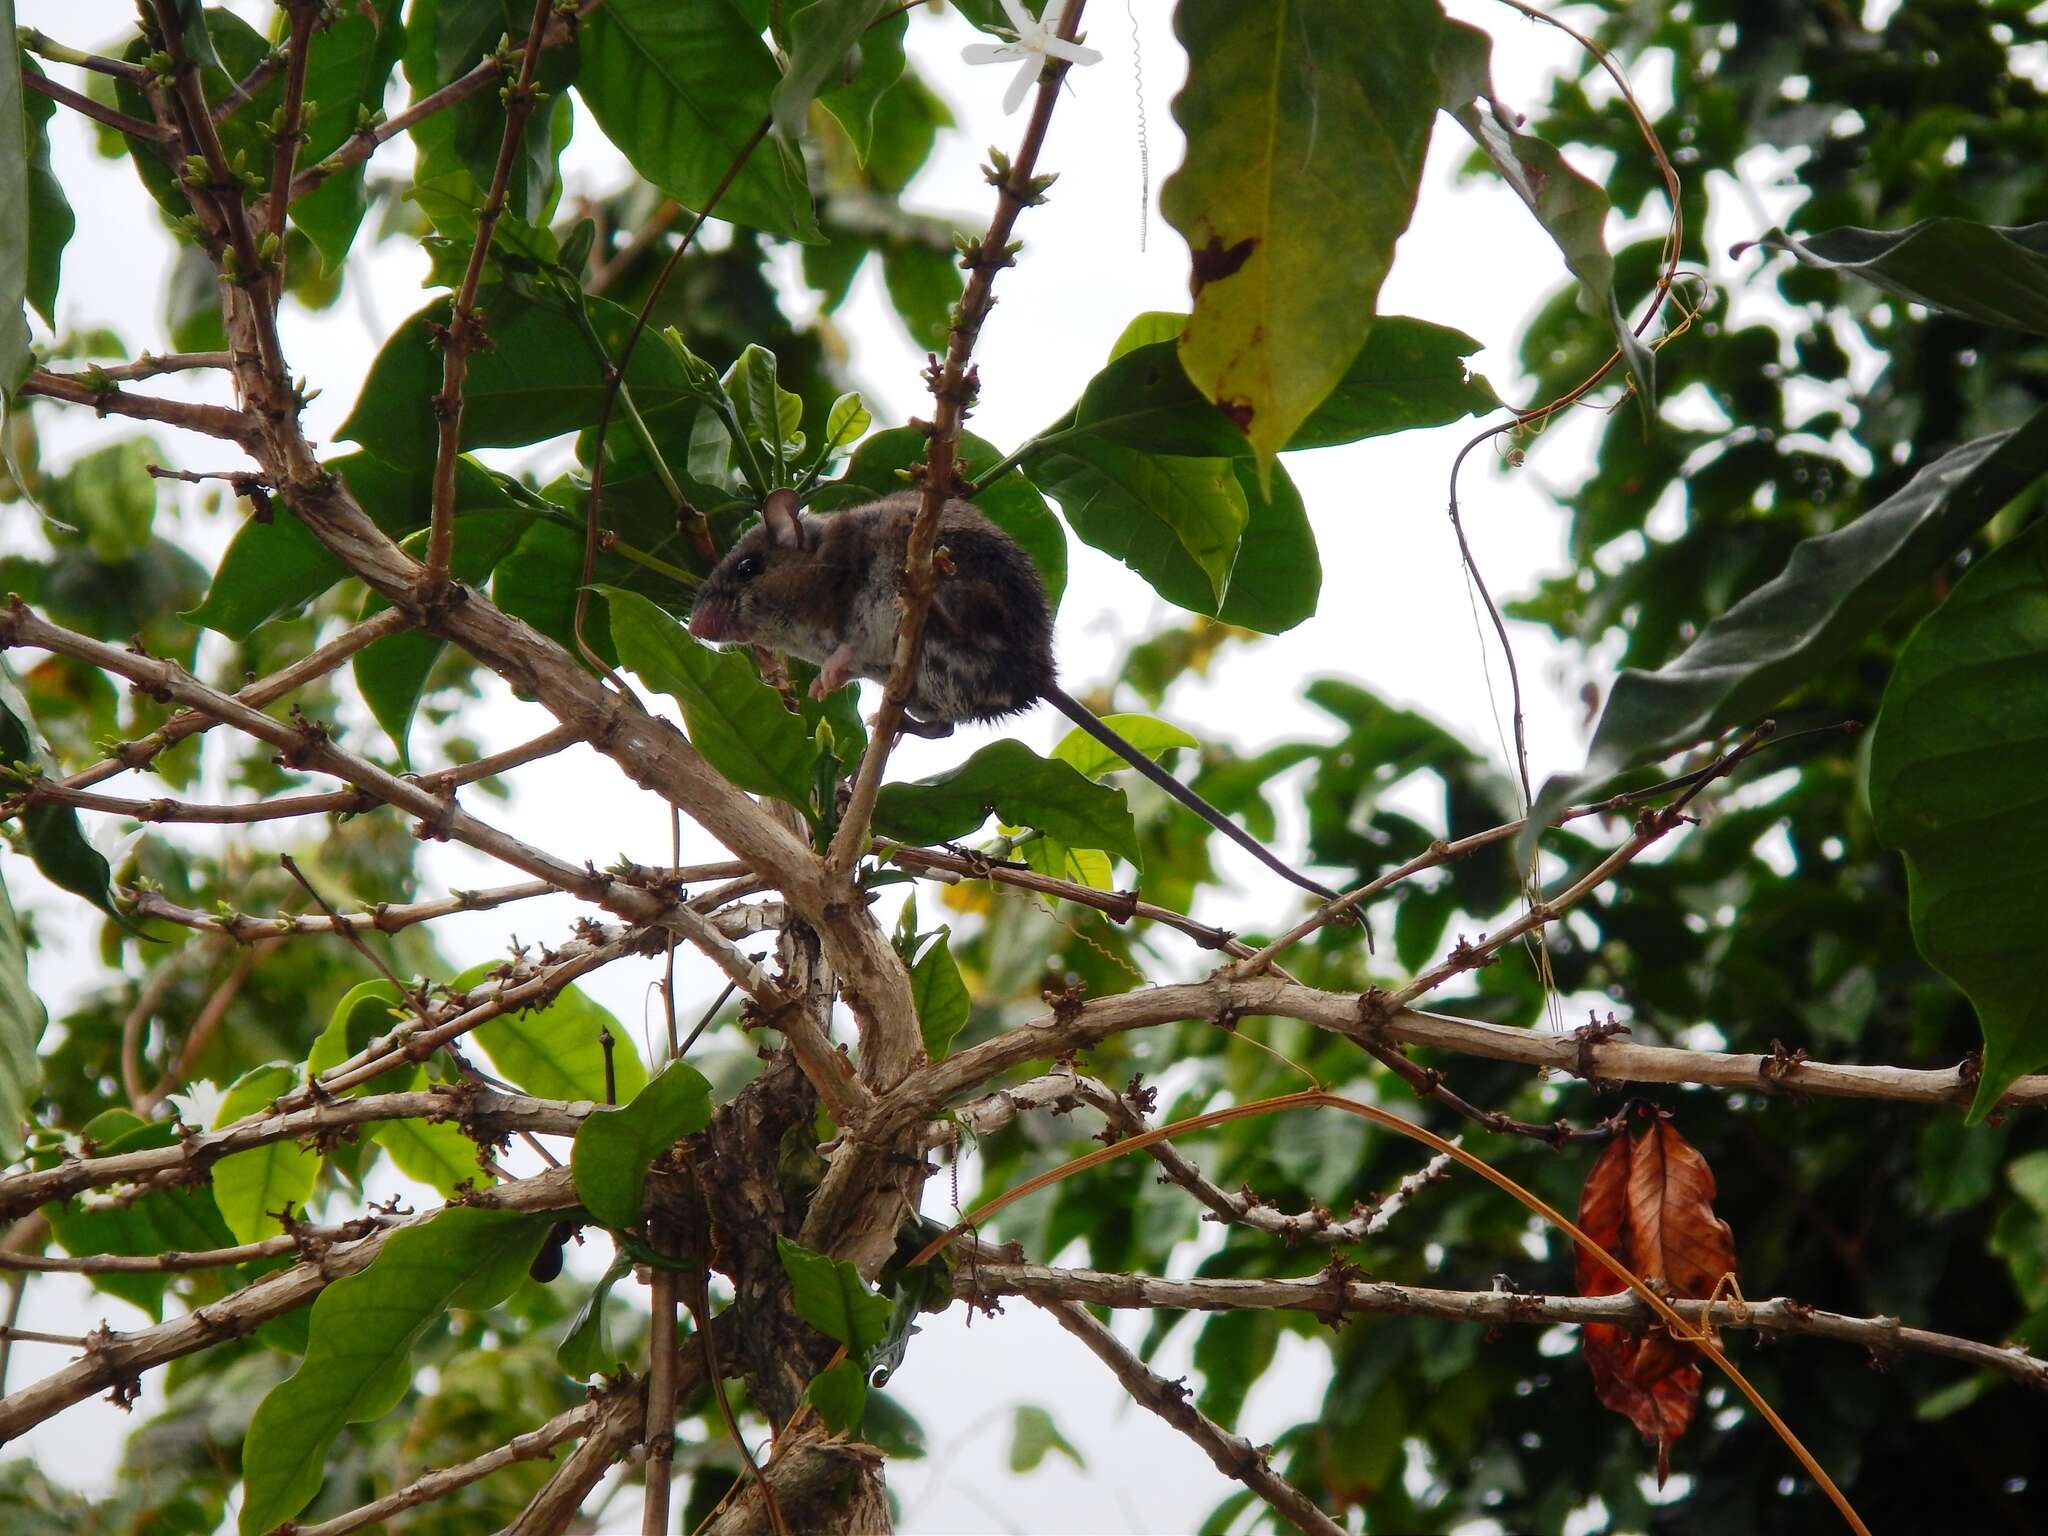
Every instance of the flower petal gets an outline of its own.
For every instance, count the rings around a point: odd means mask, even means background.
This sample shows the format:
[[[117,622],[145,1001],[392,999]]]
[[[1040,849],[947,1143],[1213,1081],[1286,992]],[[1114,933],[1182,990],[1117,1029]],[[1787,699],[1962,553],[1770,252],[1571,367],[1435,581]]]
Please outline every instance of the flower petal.
[[[993,44],[987,43],[976,43],[963,46],[962,57],[967,64],[976,65],[1001,63],[1025,56],[1024,52],[1014,43]]]
[[[1045,43],[1045,53],[1082,67],[1102,61],[1103,54],[1099,51],[1081,44],[1055,38]]]
[[[1021,64],[1004,96],[1003,109],[1006,114],[1013,113],[1023,101],[1042,71],[1043,63],[1041,58],[1034,55]]]
[[[1039,21],[1032,16],[1022,0],[1000,0],[1003,9],[1014,27],[1020,34],[1039,25]],[[1048,4],[1063,4],[1065,0],[1048,0]]]

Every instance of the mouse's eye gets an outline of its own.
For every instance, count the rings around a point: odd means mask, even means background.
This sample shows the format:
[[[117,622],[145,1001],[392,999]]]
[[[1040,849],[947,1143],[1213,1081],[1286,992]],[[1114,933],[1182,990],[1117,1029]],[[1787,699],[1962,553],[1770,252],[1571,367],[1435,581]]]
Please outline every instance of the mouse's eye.
[[[749,583],[761,574],[763,567],[761,559],[757,556],[749,555],[740,560],[734,568],[733,574],[736,580]]]

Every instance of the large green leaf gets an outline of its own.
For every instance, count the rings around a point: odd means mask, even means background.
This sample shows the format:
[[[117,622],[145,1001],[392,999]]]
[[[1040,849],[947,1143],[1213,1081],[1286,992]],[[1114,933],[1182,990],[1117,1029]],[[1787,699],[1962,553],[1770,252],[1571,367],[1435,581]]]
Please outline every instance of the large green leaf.
[[[778,1256],[791,1285],[793,1302],[800,1316],[824,1335],[846,1346],[850,1356],[860,1359],[884,1337],[892,1310],[889,1302],[868,1289],[852,1262],[833,1260],[779,1235],[776,1240]]]
[[[647,1081],[646,1069],[631,1034],[607,1011],[574,986],[568,986],[543,1008],[501,1015],[480,1025],[472,1035],[503,1075],[522,1090],[540,1097],[606,1103],[605,1051],[600,1033],[611,1035],[616,1095],[623,1101],[638,1093]],[[499,968],[487,962],[462,973],[449,985],[458,992],[473,988]]]
[[[744,150],[782,78],[767,47],[730,0],[695,0],[684,6],[669,0],[610,0],[582,22],[579,38],[582,63],[577,89],[605,132],[642,176],[687,208],[701,209]],[[789,140],[773,135],[755,146],[717,206],[719,218],[798,240],[816,239],[817,231],[801,154]]]
[[[906,843],[945,842],[971,834],[993,814],[1012,825],[1038,828],[1073,846],[1104,849],[1138,864],[1141,857],[1134,824],[1123,791],[1091,781],[1065,762],[1042,758],[1016,740],[1002,740],[981,749],[956,768],[919,782],[885,784],[878,796],[873,824],[881,835]]]
[[[1478,342],[1456,330],[1403,316],[1380,316],[1337,385],[1284,446],[1290,450],[1323,447],[1449,422],[1500,406],[1485,379],[1469,374],[1462,360],[1480,348]],[[1049,442],[1090,435],[1149,453],[1200,456],[1232,456],[1251,452],[1249,443],[1233,423],[1188,380],[1173,339],[1120,348],[1089,384],[1065,423],[1040,435]],[[1152,315],[1140,319],[1172,323],[1174,337],[1184,316]]]
[[[0,1162],[13,1162],[23,1151],[22,1127],[42,1081],[38,1048],[47,1020],[47,1009],[30,986],[23,935],[5,885],[0,883]]]
[[[1267,633],[1284,632],[1315,612],[1322,569],[1301,497],[1283,467],[1275,467],[1262,491],[1250,459],[1203,459],[1145,454],[1096,438],[1055,446],[1029,466],[1031,481],[1059,502],[1081,539],[1130,563],[1162,597],[1184,608]],[[1177,538],[1163,534],[1164,518],[1178,496],[1244,506],[1247,516],[1220,604],[1209,576]]]
[[[1921,470],[1902,489],[1843,528],[1798,543],[1781,574],[1754,590],[1706,627],[1685,652],[1658,672],[1627,670],[1619,675],[1594,734],[1585,770],[1552,780],[1540,795],[1529,825],[1541,826],[1571,798],[1620,772],[1754,721],[1794,689],[1820,676],[2002,507],[2048,470],[2048,408],[2017,429],[1968,442]]]
[[[504,1300],[518,1283],[556,1217],[469,1207],[445,1208],[427,1223],[394,1231],[370,1266],[327,1287],[314,1304],[308,1350],[296,1372],[266,1395],[253,1417],[243,1448],[244,1502],[239,1521],[241,1536],[257,1536],[299,1513],[321,1488],[328,1449],[345,1424],[379,1418],[399,1403],[411,1379],[410,1351],[429,1326],[451,1306],[480,1309]]]
[[[415,628],[379,639],[356,654],[351,665],[355,679],[375,718],[393,740],[402,762],[409,767],[409,728],[433,668],[446,646],[443,639]],[[475,512],[456,520],[449,573],[457,581],[476,586],[485,581],[500,560],[511,551],[535,519],[529,510]],[[423,558],[430,533],[423,529],[403,541],[403,547],[416,558]],[[366,597],[361,615],[366,618],[388,607],[389,602],[374,592]]]
[[[57,104],[38,93],[25,93],[24,104],[27,116],[27,235],[28,239],[26,299],[50,326],[55,327],[62,254],[76,228],[73,213],[51,163],[48,126]],[[34,60],[24,53],[21,57],[22,70],[43,73]],[[8,236],[0,233],[0,267],[5,265]],[[6,4],[0,4],[0,19],[4,19]]]
[[[670,1062],[630,1102],[620,1107],[598,1109],[586,1118],[573,1140],[572,1169],[579,1198],[593,1217],[610,1228],[629,1228],[639,1224],[645,1180],[652,1163],[676,1142],[703,1129],[711,1113],[710,1084],[700,1073],[683,1062]]]
[[[974,507],[1016,539],[1034,561],[1046,589],[1049,606],[1056,611],[1064,590],[1068,565],[1065,534],[1037,488],[1022,473],[1012,470],[975,493]],[[900,474],[924,460],[926,440],[921,432],[907,426],[874,433],[861,442],[848,462],[841,478],[823,486],[812,504],[819,509],[838,508],[875,499],[911,488]],[[963,431],[959,446],[964,465],[991,468],[1005,457],[995,445]]]
[[[1187,138],[1186,162],[1161,188],[1161,213],[1187,240],[1193,261],[1194,312],[1178,346],[1188,376],[1239,425],[1263,461],[1269,462],[1337,383],[1365,341],[1397,238],[1408,225],[1440,92],[1431,60],[1445,22],[1434,0],[1386,0],[1363,8],[1281,0],[1250,6],[1238,0],[1184,0],[1175,10],[1175,32],[1189,54],[1188,78],[1172,109]]]
[[[24,310],[30,288],[31,232],[28,220],[15,213],[0,219],[0,396],[11,395],[26,377],[32,365],[29,330]],[[0,67],[0,208],[25,211],[31,205],[28,132],[20,70]],[[0,0],[0,36],[11,41],[14,35],[13,0]],[[8,56],[10,65],[22,55],[10,46]]]
[[[1774,228],[1754,243],[1767,249],[1789,252],[1805,265],[1853,276],[1919,304],[1991,325],[2048,335],[2048,222],[2006,228],[1953,217],[1936,217],[1893,232],[1845,226],[1800,239]]]
[[[646,683],[678,700],[691,742],[724,777],[749,792],[772,795],[809,812],[811,805],[811,774],[818,752],[802,720],[784,707],[780,693],[761,681],[747,656],[739,648],[721,653],[701,644],[660,607],[636,593],[608,587],[612,637],[623,664]]]
[[[225,1222],[240,1243],[255,1242],[285,1230],[278,1214],[287,1206],[301,1211],[314,1185],[321,1161],[319,1154],[301,1147],[294,1141],[284,1140],[227,1156],[214,1166],[211,1176],[215,1200]],[[273,1063],[251,1069],[230,1086],[215,1120],[216,1129],[261,1111],[301,1082],[297,1068],[283,1063]]]
[[[1655,354],[1634,335],[1614,286],[1614,261],[1605,244],[1605,223],[1610,204],[1603,188],[1576,171],[1553,145],[1519,131],[1516,119],[1493,99],[1490,75],[1491,38],[1479,29],[1460,22],[1442,26],[1436,67],[1442,82],[1442,105],[1474,139],[1509,186],[1525,203],[1557,246],[1580,283],[1583,307],[1607,320],[1646,415],[1655,416]]]
[[[1199,605],[1212,612],[1225,600],[1250,509],[1230,458],[1200,458],[1143,452],[1100,438],[1084,437],[1061,443],[1031,466],[1030,476],[1060,503],[1069,524],[1084,541],[1123,562],[1162,592],[1175,569],[1192,564],[1208,589]]]
[[[469,71],[509,38],[515,47],[528,35],[532,0],[414,0],[409,9],[403,68],[415,102]],[[506,203],[511,214],[531,224],[545,223],[560,196],[559,152],[566,139],[571,109],[565,91],[576,75],[576,49],[556,46],[540,55],[537,82],[553,105],[529,116],[512,162]],[[429,180],[460,169],[486,187],[491,184],[503,142],[505,111],[501,91],[491,88],[415,122],[409,133],[418,150],[416,180]]]
[[[575,431],[595,420],[606,389],[604,368],[577,321],[566,309],[534,302],[499,284],[478,291],[491,345],[470,358],[465,386],[461,447],[526,445]],[[438,450],[438,423],[431,399],[441,389],[443,368],[436,331],[449,323],[449,300],[443,297],[406,320],[378,352],[355,405],[337,433],[401,470],[432,466]],[[679,420],[696,406],[672,350],[648,344],[636,348],[626,372],[636,406],[651,425]],[[586,300],[593,328],[611,356],[617,356],[634,320],[631,312],[601,299]]]
[[[127,929],[137,931],[114,902],[111,871],[106,860],[85,836],[76,811],[67,805],[39,804],[23,812],[22,821],[29,853],[38,870],[60,888],[85,898]],[[0,766],[25,765],[54,775],[58,766],[43,744],[13,668],[0,659]]]
[[[1869,794],[1878,833],[1908,861],[1912,931],[1923,955],[1967,993],[1977,1011],[1984,1039],[1983,1065],[1970,1117],[1981,1120],[2013,1080],[2048,1063],[2048,814],[2048,563],[2048,524],[2040,524],[1977,563],[1912,635],[1887,686],[1870,747]]]

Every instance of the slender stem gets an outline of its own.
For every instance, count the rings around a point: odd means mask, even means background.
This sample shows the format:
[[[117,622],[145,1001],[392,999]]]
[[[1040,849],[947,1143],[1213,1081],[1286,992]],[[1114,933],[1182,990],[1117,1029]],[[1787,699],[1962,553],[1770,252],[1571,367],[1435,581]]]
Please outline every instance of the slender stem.
[[[995,272],[1012,262],[1008,244],[1019,213],[1039,196],[1033,177],[1065,73],[1065,64],[1051,60],[1041,78],[1033,111],[1008,175],[997,180],[998,204],[984,237],[964,261],[971,271],[950,332],[946,360],[929,382],[936,403],[922,479],[922,499],[909,535],[901,581],[901,612],[890,673],[847,808],[831,847],[828,862],[833,876],[847,879],[866,844],[876,797],[913,688],[935,582],[933,562],[940,512],[948,498],[967,487],[958,480],[957,455],[960,432],[979,385],[969,360],[991,305]],[[1058,35],[1071,41],[1077,33],[1086,0],[1074,0],[1062,14]],[[897,1069],[893,1055],[874,1064],[883,1072]]]
[[[92,71],[140,85],[147,73],[141,66],[122,59],[89,53],[58,43],[36,28],[17,28],[17,39],[22,48],[51,62]]]
[[[504,129],[489,194],[479,214],[475,239],[462,282],[452,302],[449,325],[442,338],[443,382],[434,402],[439,428],[427,555],[421,586],[424,593],[436,593],[447,585],[453,549],[456,469],[464,410],[464,388],[469,357],[488,342],[483,321],[475,301],[499,220],[504,212],[524,130],[539,95],[533,79],[554,8],[536,0],[516,82],[507,92]]]
[[[42,74],[24,70],[21,74],[22,85],[27,89],[119,132],[147,143],[162,145],[166,138],[164,129],[104,105]]]
[[[651,1308],[647,1417],[644,1439],[647,1457],[641,1536],[668,1536],[673,1475],[677,1364],[677,1274],[669,1268],[654,1266],[649,1277]]]
[[[303,0],[280,0],[286,5],[290,24],[282,128],[275,137],[270,192],[264,206],[268,234],[277,244],[271,303],[276,304],[284,291],[285,275],[284,235],[293,173],[299,148],[307,138],[303,125],[305,89],[312,37],[320,26],[324,5]]]

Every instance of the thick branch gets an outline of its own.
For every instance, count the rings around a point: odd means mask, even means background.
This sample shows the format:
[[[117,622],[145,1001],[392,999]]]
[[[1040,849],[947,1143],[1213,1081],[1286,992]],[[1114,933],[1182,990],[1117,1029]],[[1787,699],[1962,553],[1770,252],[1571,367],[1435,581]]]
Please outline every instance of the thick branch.
[[[1498,1326],[1510,1324],[1610,1324],[1641,1330],[1657,1323],[1657,1317],[1640,1298],[1628,1293],[1599,1297],[1530,1295],[1512,1291],[1467,1292],[1360,1281],[1335,1273],[1295,1279],[1171,1279],[1044,1266],[981,1262],[960,1267],[954,1278],[956,1292],[968,1300],[1008,1294],[1123,1309],[1174,1309],[1204,1311],[1289,1309],[1308,1312],[1334,1324],[1356,1313],[1420,1316]],[[1671,1304],[1688,1322],[1771,1335],[1816,1337],[1856,1345],[1885,1360],[1903,1352],[1923,1353],[1998,1373],[2035,1389],[2048,1391],[2048,1364],[2017,1345],[2004,1347],[1905,1326],[1890,1317],[1861,1318],[1822,1310],[1783,1297],[1753,1302],[1672,1299]]]
[[[1382,1015],[1383,997],[1322,991],[1265,977],[1238,980],[1220,974],[1198,982],[1144,989],[1077,1005],[1020,1026],[949,1057],[883,1097],[869,1134],[885,1134],[922,1119],[999,1074],[1034,1061],[1052,1061],[1124,1031],[1184,1020],[1275,1016],[1302,1019],[1363,1043],[1393,1042],[1512,1062],[1607,1082],[1695,1083],[1731,1089],[1967,1106],[1974,1091],[1974,1076],[1963,1069],[1925,1069],[1817,1062],[1786,1055],[1737,1054],[1640,1045],[1618,1039],[1557,1035],[1402,1009]],[[2048,1105],[2048,1074],[2019,1079],[1999,1102],[2003,1108]]]
[[[261,435],[247,414],[227,407],[134,394],[115,387],[99,387],[78,376],[37,369],[21,386],[20,394],[43,397],[93,407],[101,416],[111,414],[173,426],[232,442],[254,454]]]

